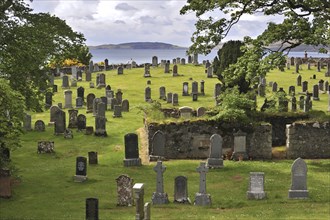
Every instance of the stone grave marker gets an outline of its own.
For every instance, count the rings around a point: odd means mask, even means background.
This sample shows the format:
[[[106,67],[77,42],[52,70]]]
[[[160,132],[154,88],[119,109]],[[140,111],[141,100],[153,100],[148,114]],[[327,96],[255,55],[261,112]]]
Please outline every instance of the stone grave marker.
[[[34,130],[40,132],[44,132],[45,130],[45,124],[42,120],[37,120],[36,123],[35,121]]]
[[[302,86],[302,76],[299,74],[297,77],[297,86]]]
[[[99,220],[98,202],[98,199],[96,198],[87,198],[86,201],[86,220]]]
[[[153,168],[156,173],[157,173],[156,180],[156,192],[153,193],[152,198],[152,204],[168,204],[169,202],[167,193],[164,192],[164,188],[163,183],[164,185],[163,178],[163,173],[165,172],[166,168],[166,166],[162,165],[162,161],[157,161],[157,165]]]
[[[213,134],[210,138],[210,154],[208,159],[207,160],[207,167],[210,168],[221,168],[223,167],[222,150],[223,139],[220,135],[216,134]]]
[[[82,114],[79,114],[77,117],[77,129],[78,131],[82,131],[82,130],[86,129],[86,116]]]
[[[207,71],[207,78],[212,78],[213,76],[213,67],[208,67],[206,73]]]
[[[181,65],[185,65],[186,63],[186,62],[185,58],[181,58],[181,62],[180,60]]]
[[[158,57],[157,56],[153,56],[152,59],[152,65],[153,67],[157,67],[158,65]]]
[[[294,95],[291,99],[291,111],[295,112],[297,109],[297,101],[295,96]]]
[[[295,94],[295,86],[289,86],[289,90],[288,94],[292,96],[296,95]]]
[[[93,61],[90,61],[89,64],[89,72],[91,72],[91,74],[94,70],[94,68]]]
[[[71,66],[71,73],[73,78],[77,79],[77,66]]]
[[[43,153],[52,153],[56,152],[54,150],[54,141],[38,141],[37,148],[37,152],[38,154]]]
[[[324,85],[324,89],[325,93],[329,93],[329,82],[327,81],[325,81]]]
[[[96,116],[95,119],[95,130],[94,135],[97,136],[101,136],[105,137],[107,136],[106,127],[106,118],[101,116]]]
[[[68,129],[65,129],[64,134],[64,138],[68,139],[72,139],[73,138],[73,134],[72,130]]]
[[[83,182],[87,180],[87,158],[85,157],[80,156],[76,157],[76,175],[74,177],[74,181],[77,182]]]
[[[185,119],[190,119],[192,116],[192,110],[193,110],[192,108],[187,106],[182,106],[184,107],[179,108],[180,116],[181,117]]]
[[[198,82],[194,81],[193,83],[192,81],[192,90],[191,94],[198,94]]]
[[[53,94],[52,92],[46,92],[45,97],[45,108],[48,109],[52,106],[52,102]]]
[[[86,99],[87,101],[86,106],[87,110],[86,113],[94,112],[93,111],[93,100],[95,99],[95,95],[93,93],[89,93],[91,94],[88,94]]]
[[[126,99],[122,101],[122,112],[129,112],[129,101]]]
[[[198,65],[199,64],[198,59],[198,55],[196,52],[193,56],[193,63],[194,65]]]
[[[105,119],[106,105],[106,104],[102,102],[100,102],[96,105],[98,105],[97,110],[97,116],[100,117],[104,117]]]
[[[175,176],[174,191],[174,203],[190,204],[191,202],[188,196],[188,182],[187,177],[183,176],[177,176],[176,178]]]
[[[133,190],[133,179],[131,178],[127,175],[123,174],[116,178],[117,186],[117,206],[132,206],[134,205]]]
[[[179,104],[178,98],[178,94],[177,93],[173,93],[172,101],[172,105],[174,106],[178,106]]]
[[[122,103],[123,92],[119,89],[118,89],[115,95],[115,97],[117,101],[118,104]]]
[[[200,85],[200,94],[204,96],[205,94],[205,81],[203,80],[201,80]]]
[[[308,91],[308,83],[309,82],[305,81],[303,82],[302,83],[302,92],[304,92]]]
[[[69,88],[69,77],[66,75],[65,74],[62,78],[62,88],[65,89]]]
[[[179,76],[178,71],[178,66],[175,64],[173,67],[172,76],[175,76],[173,77],[178,76]]]
[[[113,114],[113,118],[118,118],[122,117],[122,106],[120,105],[114,105],[114,109],[112,110],[114,110]]]
[[[197,117],[201,117],[205,115],[206,113],[206,108],[202,107],[199,107],[196,112],[197,112]]]
[[[250,175],[249,188],[247,192],[247,198],[249,199],[253,199],[258,200],[266,198],[266,193],[264,190],[264,173],[262,172],[250,172]]]
[[[109,62],[108,58],[107,60],[106,58],[104,61],[104,71],[108,70]]]
[[[121,75],[124,74],[124,68],[121,66],[120,65],[117,69],[117,75]]]
[[[129,166],[141,166],[141,160],[139,157],[138,138],[139,137],[135,134],[133,133],[129,133],[124,136],[125,149],[125,153],[124,166],[128,167]]]
[[[233,134],[234,138],[234,151],[232,155],[232,159],[237,160],[244,159],[244,160],[248,159],[248,156],[246,152],[246,133],[239,130],[238,132]]]
[[[98,164],[98,156],[97,152],[93,151],[89,151],[91,152],[88,152],[88,161],[90,165],[93,165]]]
[[[195,198],[194,205],[202,206],[206,206],[211,205],[211,198],[210,194],[207,194],[206,189],[206,173],[208,172],[208,168],[205,163],[206,162],[200,162],[200,166],[195,170],[200,174],[199,188],[199,192],[195,194]]]
[[[146,102],[150,102],[151,100],[151,88],[150,87],[146,87],[145,90],[145,100]]]
[[[173,93],[169,92],[168,94],[167,92],[167,103],[172,103],[173,97]]]
[[[150,161],[156,161],[160,159],[161,160],[165,160],[165,142],[166,142],[164,133],[162,131],[158,130],[159,131],[156,131],[152,137],[151,142],[151,150]]]
[[[85,73],[86,74],[85,77],[85,81],[89,82],[92,81],[92,75],[90,71],[88,70],[86,70]]]
[[[258,94],[260,97],[264,97],[265,95],[265,85],[263,84],[259,84],[258,87]]]
[[[313,86],[313,95],[312,96],[313,100],[315,100],[319,101],[320,100],[319,97],[319,84],[318,86],[317,84]]]
[[[145,64],[144,67],[144,77],[146,78],[151,77],[150,70],[150,65],[149,64]]]
[[[198,101],[198,93],[192,93],[192,101]]]
[[[324,91],[324,80],[321,79],[318,83],[319,89],[320,91]]]
[[[190,54],[188,57],[188,63],[192,63],[192,56]]]
[[[293,163],[291,169],[291,177],[292,181],[291,186],[289,190],[288,197],[291,199],[306,199],[308,198],[307,181],[307,166],[304,160],[300,158],[297,158]]]
[[[171,62],[167,61],[164,66],[164,73],[170,73],[170,63]]]
[[[189,96],[189,83],[188,82],[184,82],[183,85],[183,89],[182,96]]]
[[[71,87],[77,87],[77,79],[73,78],[70,79],[71,83]]]
[[[84,88],[80,86],[80,87],[77,88],[77,97],[81,97],[84,103],[84,93],[85,89]]]
[[[60,134],[64,134],[66,127],[66,116],[65,112],[59,109],[60,110],[56,111],[55,115],[54,126],[55,124],[54,129],[54,134],[56,135]]]
[[[135,220],[144,220],[144,184],[142,183],[135,183],[133,187],[134,192],[135,200],[136,209]]]
[[[98,112],[98,104],[102,102],[103,101],[99,98],[94,98],[93,103],[93,115],[94,117],[97,116]]]
[[[77,128],[77,122],[78,110],[70,109],[69,111],[68,109],[69,115],[69,123],[68,128]]]
[[[163,86],[162,85],[159,89],[159,95],[160,93],[159,99],[166,100],[166,88]]]
[[[93,126],[86,126],[85,133],[85,135],[92,135],[94,133],[94,129]]]
[[[30,115],[26,113],[25,112],[24,117],[23,126],[25,131],[31,131],[32,129],[32,120],[31,115]]]
[[[305,109],[304,108],[305,97],[304,96],[300,96],[299,101],[299,109],[301,110]]]
[[[97,85],[98,90],[99,88],[103,88],[106,87],[106,77],[104,73],[101,73],[99,76],[99,83]]]
[[[76,100],[76,108],[82,108],[83,106],[83,99],[81,97],[77,97]]]
[[[221,91],[221,84],[219,83],[217,83],[215,84],[214,97],[218,97],[220,95]]]
[[[70,90],[65,90],[64,93],[64,97],[65,101],[64,108],[72,108],[72,91]]]
[[[57,85],[53,85],[52,88],[53,93],[57,93],[58,91],[58,86]]]

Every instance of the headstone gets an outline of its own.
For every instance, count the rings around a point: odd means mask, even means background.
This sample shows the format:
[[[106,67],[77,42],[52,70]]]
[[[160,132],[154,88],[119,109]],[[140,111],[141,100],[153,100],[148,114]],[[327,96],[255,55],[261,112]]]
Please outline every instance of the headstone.
[[[321,79],[318,83],[318,86],[320,91],[324,91],[324,80]]]
[[[234,138],[234,153],[233,151],[232,158],[233,160],[248,159],[248,156],[246,152],[246,133],[239,130],[238,132],[233,134]]]
[[[197,53],[193,55],[193,63],[194,65],[198,65],[199,64],[198,59],[198,54]]]
[[[32,129],[32,124],[31,126],[32,122],[31,115],[30,115],[26,113],[25,112],[24,117],[23,126],[25,131],[31,131]]]
[[[247,198],[249,199],[253,199],[258,200],[266,198],[266,194],[264,190],[264,173],[262,172],[250,172],[250,175],[249,188],[247,192]]]
[[[109,60],[107,59],[105,59],[104,62],[104,70],[106,71],[108,68],[109,64]]]
[[[148,202],[144,204],[144,220],[151,220],[151,210],[150,212],[151,206],[151,204],[152,203]]]
[[[169,92],[168,94],[167,92],[167,100],[166,98],[167,102],[168,103],[172,103],[173,97],[173,93]]]
[[[82,131],[82,130],[86,129],[86,116],[82,114],[79,114],[77,117],[77,129],[78,131]]]
[[[308,91],[308,83],[309,82],[305,81],[303,82],[302,83],[302,92],[304,92]]]
[[[320,100],[319,97],[319,85],[314,85],[313,88],[313,100]]]
[[[325,93],[329,93],[329,82],[327,81],[325,81],[324,85],[324,89]]]
[[[73,138],[73,134],[72,130],[68,129],[65,129],[64,134],[64,138],[67,139],[72,139]]]
[[[206,73],[207,71],[207,78],[212,78],[213,76],[213,68],[212,67],[208,67]]]
[[[189,64],[192,63],[192,56],[190,54],[188,57],[188,62]]]
[[[206,108],[202,107],[199,107],[196,112],[197,112],[196,116],[199,117],[201,117],[205,115],[206,113]]]
[[[68,128],[77,128],[77,122],[78,110],[70,109],[69,111],[68,109],[69,115],[69,123]]]
[[[321,62],[319,60],[317,63],[317,71],[320,72],[321,70]]]
[[[81,97],[84,103],[84,93],[85,89],[84,88],[80,86],[77,90],[77,97]]]
[[[87,180],[87,159],[86,157],[78,156],[76,159],[76,175],[74,177],[74,181],[77,182],[83,182]]]
[[[149,64],[145,64],[144,67],[144,77],[146,78],[151,77],[150,70],[150,65]]]
[[[165,136],[163,132],[159,130],[157,131],[156,131],[152,137],[151,142],[151,151],[150,160],[153,161],[161,160],[165,160]]]
[[[272,92],[277,92],[277,89],[278,85],[275,81],[272,85]]]
[[[186,62],[185,58],[181,58],[181,62],[180,60],[181,65],[185,65],[186,63]]]
[[[297,109],[297,101],[295,96],[294,95],[291,99],[291,111],[295,112]]]
[[[157,67],[158,65],[158,57],[157,56],[153,56],[152,59],[152,65],[153,67]]]
[[[199,192],[195,194],[195,198],[194,205],[202,206],[206,206],[211,205],[211,198],[210,194],[207,194],[206,189],[206,173],[208,172],[208,168],[205,163],[206,162],[200,162],[200,166],[195,170],[200,173],[199,190]]]
[[[146,87],[145,90],[145,100],[146,102],[150,102],[151,100],[151,88],[150,87]]]
[[[291,186],[289,190],[288,197],[291,199],[304,199],[308,198],[307,181],[307,166],[304,160],[300,158],[297,158],[293,163],[291,169],[291,175],[292,181]]]
[[[198,101],[198,93],[192,93],[192,101]]]
[[[91,74],[94,70],[94,68],[93,61],[90,61],[89,64],[89,72],[91,72]]]
[[[164,69],[164,73],[170,73],[170,62],[169,61],[165,63]]]
[[[62,88],[64,89],[69,88],[69,79],[67,75],[64,75],[62,78]]]
[[[180,108],[179,107],[180,117],[186,119],[190,119],[192,116],[192,111],[193,109],[187,106],[184,106]]]
[[[97,116],[100,117],[104,117],[105,119],[106,105],[106,104],[102,102],[100,102],[98,103],[97,112]]]
[[[183,89],[182,96],[189,96],[189,83],[188,82],[184,82],[183,85]]]
[[[296,63],[295,66],[295,72],[298,73],[299,73],[299,63]]]
[[[105,137],[107,136],[106,127],[106,118],[101,116],[96,116],[95,119],[95,130],[94,135],[97,136],[101,136]]]
[[[81,97],[77,97],[76,100],[76,108],[82,108],[83,106],[83,99]]]
[[[291,66],[293,66],[295,62],[295,58],[293,56],[292,58],[291,56],[290,61]]]
[[[93,82],[90,82],[89,85],[90,88],[95,88],[95,86]]]
[[[297,78],[297,86],[301,86],[302,84],[302,79],[301,75],[298,75]]]
[[[98,112],[98,104],[102,102],[103,101],[99,98],[95,98],[93,101],[93,115],[94,117],[97,116]]]
[[[64,134],[66,127],[66,119],[65,115],[66,116],[65,112],[59,109],[60,110],[56,111],[55,115],[54,126],[55,124],[54,129],[54,134],[56,135],[60,134]]]
[[[144,220],[144,184],[142,183],[136,183],[133,187],[135,198],[136,212],[135,216],[135,220]]]
[[[177,176],[176,178],[175,176],[174,191],[174,203],[190,204],[191,202],[188,196],[188,182],[187,177],[183,176]]]
[[[64,95],[65,101],[64,108],[72,108],[72,91],[70,90],[66,90],[64,91]]]
[[[89,82],[92,81],[92,75],[90,71],[88,70],[86,70],[86,71],[85,81]]]
[[[264,97],[265,95],[265,86],[263,84],[259,84],[258,87],[258,94],[260,97]]]
[[[133,192],[133,179],[131,178],[127,175],[120,175],[117,179],[116,177],[117,187],[117,206],[132,206],[134,205]]]
[[[93,100],[95,99],[95,95],[93,93],[89,93],[91,94],[88,94],[86,98],[87,102],[86,106],[87,110],[86,113],[94,112],[93,111]]]
[[[172,105],[175,106],[179,105],[178,96],[178,94],[177,93],[173,93],[172,101]]]
[[[193,83],[192,81],[192,94],[198,94],[198,82],[194,81]]]
[[[122,112],[129,112],[129,101],[126,99],[122,101]]]
[[[121,75],[124,74],[124,68],[121,66],[120,65],[117,69],[117,75]]]
[[[210,154],[208,159],[207,160],[207,167],[212,168],[222,168],[223,166],[222,152],[222,148],[223,140],[221,136],[217,134],[213,134],[210,138]]]
[[[98,203],[98,199],[96,198],[87,198],[86,201],[86,220],[99,220]]]
[[[152,204],[165,204],[169,203],[168,197],[167,193],[164,192],[164,188],[163,175],[167,167],[162,165],[162,161],[157,161],[157,165],[153,168],[156,173],[157,173],[156,180],[156,192],[153,193],[152,198]]]
[[[106,77],[104,73],[101,73],[99,76],[99,83],[97,85],[98,90],[99,88],[103,88],[106,87]]]
[[[303,110],[304,109],[305,97],[304,96],[300,96],[299,101],[299,106],[300,110]]]
[[[221,91],[221,85],[222,84],[219,83],[215,84],[214,97],[218,97],[220,95]]]
[[[86,126],[85,133],[85,135],[92,135],[94,133],[94,129],[93,126]]]
[[[175,64],[173,67],[172,76],[179,76],[178,71],[178,66]]]
[[[93,165],[98,164],[98,156],[97,152],[91,151],[92,152],[88,152],[88,160],[89,164]]]
[[[48,109],[52,106],[52,102],[53,94],[52,92],[46,92],[45,97],[45,108]]]
[[[205,81],[203,80],[201,80],[200,85],[200,94],[204,96],[205,94]]]
[[[122,103],[122,99],[123,93],[120,89],[118,89],[115,95],[115,97],[117,101],[118,105],[120,103]]]
[[[71,68],[72,78],[77,79],[77,66],[71,66]]]
[[[162,85],[159,89],[159,93],[160,93],[159,99],[166,100],[166,88],[163,86]]]
[[[73,78],[71,78],[70,82],[71,80],[71,87],[77,87],[77,80]]]
[[[116,118],[122,117],[122,106],[120,105],[114,105],[114,109],[112,110],[114,110],[113,117]]]
[[[36,123],[35,121],[34,130],[40,132],[44,132],[45,130],[45,124],[42,120],[37,120]]]
[[[114,106],[119,105],[119,104],[116,98],[110,98],[110,110],[114,110]]]
[[[295,86],[289,86],[289,90],[288,94],[292,96],[296,95],[295,94]]]
[[[38,141],[37,150],[37,152],[38,154],[43,153],[52,153],[56,152],[54,150],[54,141]]]
[[[124,136],[125,148],[125,153],[124,166],[128,167],[129,166],[141,166],[141,160],[139,157],[138,138],[139,137],[135,134],[133,133],[129,133]]]
[[[58,86],[57,85],[53,85],[52,89],[53,87],[53,93],[57,93],[58,91]]]

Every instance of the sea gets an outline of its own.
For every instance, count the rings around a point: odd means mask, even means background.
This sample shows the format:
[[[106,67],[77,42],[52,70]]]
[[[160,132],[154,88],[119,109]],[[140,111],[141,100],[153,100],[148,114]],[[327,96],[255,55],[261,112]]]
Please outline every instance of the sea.
[[[93,55],[92,59],[94,63],[103,61],[108,58],[109,64],[124,64],[134,61],[138,64],[148,63],[152,63],[152,57],[157,55],[159,63],[162,60],[168,60],[172,61],[176,57],[185,58],[187,63],[188,56],[185,49],[90,49],[91,54]],[[211,63],[217,55],[218,50],[212,50],[208,55],[198,54],[198,61],[201,62],[204,60],[209,60]],[[309,57],[320,58],[318,57],[330,58],[330,54],[323,54],[315,52],[307,52]],[[305,57],[304,52],[291,52],[287,55],[290,57]]]

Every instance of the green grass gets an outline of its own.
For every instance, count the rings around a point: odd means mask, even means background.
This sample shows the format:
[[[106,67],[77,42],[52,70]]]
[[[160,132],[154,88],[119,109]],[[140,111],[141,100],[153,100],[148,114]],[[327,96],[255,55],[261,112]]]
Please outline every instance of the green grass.
[[[22,136],[22,147],[11,153],[12,161],[18,169],[17,175],[20,181],[15,183],[13,187],[13,195],[11,199],[0,199],[0,219],[34,219],[38,220],[47,219],[85,219],[85,199],[89,197],[97,197],[99,201],[99,213],[100,219],[135,219],[135,207],[117,207],[116,178],[122,174],[126,174],[133,178],[135,183],[145,183],[145,202],[151,201],[152,194],[156,188],[156,174],[153,170],[154,162],[145,164],[140,167],[123,167],[124,151],[124,134],[136,131],[143,126],[143,115],[136,107],[144,102],[144,91],[147,80],[151,80],[152,98],[158,100],[160,86],[166,86],[166,92],[175,92],[179,94],[179,107],[187,105],[196,108],[201,106],[208,107],[214,106],[213,92],[214,84],[218,82],[216,78],[207,79],[202,66],[196,67],[189,65],[183,66],[179,65],[179,72],[182,76],[174,78],[169,74],[164,74],[161,68],[151,69],[152,78],[143,78],[143,69],[125,70],[124,75],[117,76],[116,71],[108,71],[106,80],[113,90],[122,89],[124,99],[128,99],[130,103],[130,112],[124,112],[122,118],[112,118],[112,112],[106,112],[108,138],[89,136],[74,131],[74,139],[65,139],[61,136],[53,136],[53,126],[47,126],[45,133],[29,132]],[[196,170],[201,160],[172,160],[163,162],[167,169],[164,175],[164,187],[169,196],[170,204],[159,206],[152,206],[151,213],[153,219],[290,219],[328,219],[330,210],[330,160],[307,160],[308,170],[308,186],[310,198],[306,200],[289,200],[287,195],[291,182],[290,168],[293,160],[255,161],[248,161],[236,162],[225,160],[223,169],[210,170],[207,176],[207,190],[212,196],[212,207],[198,207],[191,205],[185,205],[173,204],[174,178],[179,175],[188,176],[188,189],[189,197],[193,202],[195,193],[198,192],[199,176]],[[246,199],[249,174],[253,171],[265,172],[265,189],[267,193],[267,199],[260,201],[251,201]],[[75,172],[75,157],[80,156],[87,156],[88,151],[98,151],[99,165],[89,165],[87,171],[88,181],[84,183],[73,183],[73,176]],[[203,79],[205,83],[205,96],[199,96],[198,102],[192,102],[192,97],[182,97],[182,83],[188,80],[191,91],[191,84],[190,77],[199,82]],[[272,71],[266,81],[275,81],[287,91],[288,85],[295,85],[295,75],[287,71],[283,73]],[[37,140],[55,140],[55,154],[37,154]],[[82,81],[77,84],[85,88],[85,96],[92,91],[98,97],[105,95],[104,89],[89,89],[88,82]],[[33,124],[39,118],[49,123],[49,110],[42,113],[32,113]],[[325,94],[320,94],[321,101],[317,104],[314,100],[314,110],[324,110],[327,105]],[[60,87],[61,83],[60,79],[55,80],[60,89],[54,98],[54,103],[63,102],[63,91]],[[94,125],[94,118],[88,113],[87,118],[87,125]],[[163,107],[173,107],[164,101],[160,101]],[[72,88],[74,99],[76,96],[76,88]],[[80,109],[79,113],[85,113],[85,109]],[[305,75],[309,78],[308,73],[302,73],[304,79]]]

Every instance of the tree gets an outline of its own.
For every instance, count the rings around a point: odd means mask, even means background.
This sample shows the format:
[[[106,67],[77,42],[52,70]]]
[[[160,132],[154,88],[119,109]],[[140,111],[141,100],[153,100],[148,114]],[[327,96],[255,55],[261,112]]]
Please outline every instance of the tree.
[[[240,41],[229,41],[225,43],[224,43],[221,49],[219,49],[217,59],[214,60],[213,65],[214,71],[220,80],[224,78],[222,74],[225,69],[229,67],[229,65],[237,62],[238,57],[242,56],[241,46],[244,44]]]
[[[329,23],[330,17],[330,2],[326,0],[313,0],[309,1],[295,0],[239,0],[235,1],[221,0],[216,1],[212,0],[188,0],[186,5],[180,11],[181,15],[190,12],[195,12],[198,19],[195,25],[196,29],[191,39],[193,43],[188,52],[198,52],[207,54],[227,36],[233,26],[240,20],[243,15],[248,14],[261,13],[267,16],[276,15],[284,15],[284,20],[281,24],[269,23],[267,28],[258,38],[265,46],[275,42],[280,42],[281,46],[276,50],[282,52],[291,49],[303,43],[311,45],[330,45],[329,37],[330,33]],[[228,18],[222,18],[215,20],[212,16],[205,19],[201,18],[210,11],[218,11],[222,11]]]
[[[2,152],[3,146],[9,149],[13,149],[20,146],[19,137],[21,133],[21,122],[23,118],[24,109],[24,97],[19,93],[11,88],[6,80],[0,79],[0,139],[0,168],[8,166],[8,161],[3,157]]]
[[[47,73],[48,69],[48,64],[51,60],[59,64],[68,58],[84,58],[83,62],[87,64],[88,54],[88,49],[84,43],[85,40],[82,34],[75,32],[62,20],[56,17],[46,13],[32,13],[31,9],[25,4],[23,0],[5,0],[0,2],[0,27],[1,31],[0,36],[0,69],[1,77],[8,80],[11,87],[21,93],[25,98],[25,104],[28,109],[39,111],[43,109],[41,103],[44,98],[44,94],[48,87],[47,82],[49,77]]]

